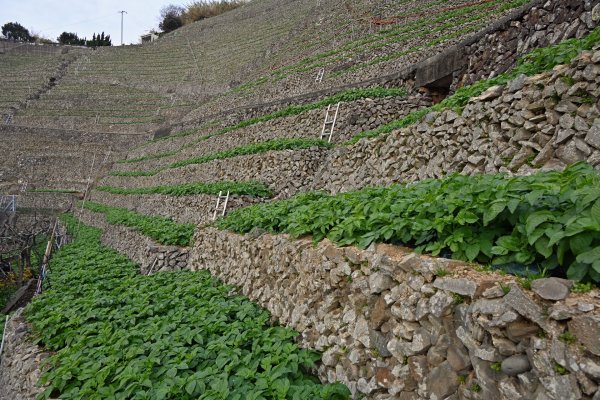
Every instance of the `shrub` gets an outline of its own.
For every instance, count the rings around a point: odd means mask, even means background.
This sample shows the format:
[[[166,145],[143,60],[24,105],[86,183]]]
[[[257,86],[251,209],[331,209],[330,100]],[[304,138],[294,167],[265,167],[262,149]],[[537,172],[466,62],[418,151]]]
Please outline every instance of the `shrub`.
[[[188,24],[208,18],[216,16],[239,7],[248,1],[243,0],[222,0],[213,2],[205,1],[195,1],[187,5],[186,8],[181,17],[184,24]]]

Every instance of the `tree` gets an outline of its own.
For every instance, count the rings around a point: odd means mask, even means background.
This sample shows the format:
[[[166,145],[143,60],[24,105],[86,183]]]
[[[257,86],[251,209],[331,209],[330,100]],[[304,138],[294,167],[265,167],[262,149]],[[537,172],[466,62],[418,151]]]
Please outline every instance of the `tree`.
[[[175,30],[182,26],[183,26],[183,21],[182,16],[185,11],[186,10],[182,7],[171,4],[162,8],[160,13],[160,17],[161,21],[159,27],[163,32],[167,33]]]
[[[57,39],[61,44],[74,45],[85,45],[85,41],[84,39],[80,39],[76,33],[68,32],[63,32]]]
[[[94,33],[91,41],[87,41],[86,44],[89,47],[108,46],[112,46],[110,35],[105,35],[103,31],[101,34],[96,34]]]
[[[21,41],[28,41],[26,42],[32,41],[32,37],[27,29],[23,27],[23,26],[16,22],[9,22],[2,26],[2,34],[8,39],[16,40]]]

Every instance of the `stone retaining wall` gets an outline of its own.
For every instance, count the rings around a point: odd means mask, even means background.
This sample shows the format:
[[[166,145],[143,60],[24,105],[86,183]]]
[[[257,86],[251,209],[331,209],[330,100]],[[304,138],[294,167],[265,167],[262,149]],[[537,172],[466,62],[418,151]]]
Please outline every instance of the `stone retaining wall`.
[[[76,200],[74,194],[66,193],[40,192],[39,193],[33,192],[27,192],[17,196],[17,209],[28,209],[43,210],[45,209],[65,211],[72,209],[73,205]]]
[[[83,223],[101,229],[102,231],[101,241],[103,245],[110,247],[125,255],[140,266],[140,273],[145,274],[170,270],[177,270],[184,269],[187,265],[188,249],[184,247],[170,246],[164,246],[157,243],[131,228],[119,225],[114,225],[107,223],[103,214],[89,211],[84,209],[83,211],[78,211],[76,215]]]
[[[495,31],[483,37],[475,43],[465,46],[463,52],[466,61],[460,71],[455,72],[455,76],[460,78],[453,81],[453,87],[471,84],[478,80],[497,75],[508,70],[514,66],[518,58],[530,52],[536,48],[549,46],[574,37],[580,38],[595,28],[600,20],[600,0],[584,0],[549,1],[541,0],[520,18],[500,24]]]
[[[32,343],[30,335],[31,331],[29,324],[26,322],[22,314],[23,309],[18,309],[10,318],[5,328],[6,332],[5,347],[2,354],[0,368],[0,400],[35,400],[37,395],[43,392],[44,387],[38,387],[37,383],[42,371],[41,366],[42,361],[50,355],[48,352],[44,352],[40,347]]]
[[[210,132],[204,129],[197,134],[184,137],[165,140],[153,145],[141,147],[129,153],[127,158],[131,159],[143,156],[179,150],[183,146],[190,146],[173,156],[139,162],[114,165],[116,170],[129,170],[150,169],[170,164],[175,161],[208,154],[252,143],[261,142],[277,138],[319,138],[321,133],[326,111],[325,107],[320,109],[311,110],[298,115],[280,118],[242,128],[196,143],[191,143],[206,135]],[[354,135],[364,131],[374,129],[393,120],[398,119],[419,108],[431,105],[431,99],[423,94],[418,96],[402,97],[369,98],[347,103],[341,103],[338,117],[332,139],[332,143],[342,143],[348,140]]]
[[[270,151],[265,153],[215,160],[202,164],[189,165],[181,168],[164,170],[153,176],[128,177],[124,176],[107,176],[102,179],[100,184],[121,187],[137,188],[198,182],[206,182],[230,180],[241,181],[258,180],[268,185],[278,197],[288,197],[306,189],[311,182],[316,172],[325,158],[328,150],[321,148],[313,147],[308,149],[276,151]]]
[[[600,47],[592,52],[585,52],[569,65],[557,66],[553,71],[530,77],[521,76],[502,87],[494,87],[469,102],[459,116],[453,109],[427,115],[422,122],[371,140],[362,140],[352,147],[339,147],[333,150],[317,172],[311,189],[324,189],[331,192],[347,191],[357,188],[441,177],[453,172],[460,172],[464,174],[504,172],[526,174],[537,168],[555,169],[582,160],[600,168]]]
[[[534,0],[529,3],[505,15],[484,29],[452,45],[448,45],[438,51],[430,48],[430,53],[438,53],[428,57],[419,57],[390,74],[389,68],[378,72],[380,77],[371,80],[359,73],[354,79],[361,81],[261,104],[230,109],[219,112],[214,111],[224,108],[228,103],[213,101],[189,113],[185,118],[185,122],[177,127],[182,129],[192,127],[202,122],[217,119],[225,121],[229,124],[253,117],[266,114],[293,104],[303,104],[350,88],[380,86],[391,87],[428,85],[448,76],[452,78],[451,89],[465,84],[469,84],[483,77],[494,76],[512,67],[518,58],[535,48],[573,37],[580,37],[595,27],[600,19],[600,0]],[[249,97],[253,99],[281,98],[281,88],[266,87],[259,90],[260,95]],[[284,88],[289,92],[290,86],[298,92],[298,86],[306,86],[306,81],[297,77]],[[448,65],[450,60],[457,60],[450,69]],[[332,81],[339,84],[338,80]]]
[[[315,246],[310,239],[292,240],[284,235],[251,234],[244,236],[209,228],[197,231],[188,266],[193,270],[206,269],[224,282],[239,287],[241,292],[268,309],[276,320],[299,331],[300,345],[324,351],[323,360],[318,369],[320,378],[328,382],[342,381],[350,387],[356,398],[379,399],[561,399],[600,398],[600,293],[597,289],[586,295],[569,294],[571,282],[553,278],[533,281],[533,291],[521,289],[513,277],[474,271],[473,267],[460,262],[417,255],[404,248],[387,245],[374,245],[363,251],[353,247],[338,248],[326,240]]]
[[[142,214],[153,215],[159,215],[170,218],[179,223],[185,223],[204,224],[212,222],[212,218],[216,204],[217,196],[201,195],[180,196],[180,197],[156,194],[150,195],[119,195],[98,191],[92,191],[90,197],[91,201],[98,202],[106,205],[125,208]],[[228,211],[244,206],[262,202],[262,199],[246,196],[239,196],[231,195],[228,201],[227,208]]]

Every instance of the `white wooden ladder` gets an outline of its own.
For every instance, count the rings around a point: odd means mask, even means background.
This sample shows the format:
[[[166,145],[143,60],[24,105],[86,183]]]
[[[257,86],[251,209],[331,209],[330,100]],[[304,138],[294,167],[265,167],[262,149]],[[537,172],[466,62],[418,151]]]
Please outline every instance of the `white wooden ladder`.
[[[325,68],[321,68],[318,72],[316,77],[315,80],[316,83],[321,83],[323,79],[325,72]]]
[[[220,191],[218,196],[217,201],[213,215],[213,220],[216,220],[219,212],[220,212],[221,217],[225,215],[230,194],[229,190],[225,196],[222,191]]]
[[[331,142],[332,137],[339,112],[341,102],[338,102],[334,109],[331,104],[328,105],[320,137],[321,140],[327,138],[328,142]],[[330,115],[333,114],[333,116]]]

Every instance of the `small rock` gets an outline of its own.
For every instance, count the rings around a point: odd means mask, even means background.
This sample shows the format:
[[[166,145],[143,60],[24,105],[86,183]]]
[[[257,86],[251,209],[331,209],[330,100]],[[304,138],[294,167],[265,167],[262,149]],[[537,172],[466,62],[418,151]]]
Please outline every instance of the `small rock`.
[[[389,275],[379,272],[375,272],[369,276],[369,286],[371,294],[377,294],[382,292],[385,290],[389,289],[395,285],[394,281]]]
[[[600,21],[600,4],[598,4],[592,9],[591,18],[592,16],[592,21],[596,22]]]
[[[536,323],[542,328],[546,328],[546,320],[543,314],[544,314],[540,306],[530,299],[517,285],[513,285],[509,293],[504,297],[504,301],[511,307],[521,315]]]
[[[389,388],[393,382],[394,382],[395,378],[391,371],[387,368],[383,368],[379,367],[380,368],[376,368],[375,379],[377,383],[380,387]]]
[[[461,278],[437,278],[434,282],[434,286],[437,288],[450,291],[454,293],[471,297],[476,293],[477,287],[476,283],[470,280]]]
[[[555,400],[576,400],[580,399],[582,395],[577,384],[575,377],[570,375],[559,375],[547,377],[541,377],[540,380],[545,389],[550,393]]]
[[[459,385],[458,376],[447,361],[441,364],[437,367],[431,370],[431,371],[427,376],[425,383],[430,393],[430,398],[435,399],[442,399],[452,394],[457,390]]]
[[[559,321],[570,319],[576,312],[566,305],[562,303],[557,303],[551,307],[551,310],[549,316],[552,319]]]
[[[589,312],[594,310],[595,308],[595,306],[593,304],[585,302],[578,302],[577,305],[577,309],[582,312]]]
[[[509,93],[514,93],[520,90],[524,87],[526,76],[527,75],[521,74],[518,77],[509,82],[507,88]]]
[[[454,371],[461,371],[465,369],[471,365],[469,354],[466,348],[462,344],[458,343],[455,343],[449,347],[447,351],[447,360],[450,364]]]
[[[501,287],[496,285],[483,291],[482,296],[486,298],[487,299],[492,299],[501,297],[505,294],[502,288]]]
[[[502,86],[500,86],[496,85],[489,88],[485,91],[479,96],[471,100],[478,101],[487,101],[492,100],[501,96],[503,92],[503,90]]]
[[[429,305],[431,314],[437,317],[440,317],[444,315],[449,311],[451,306],[454,302],[453,297],[447,294],[442,291],[438,291],[430,298]]]
[[[587,350],[600,357],[600,316],[584,315],[580,315],[578,316],[574,316],[568,323],[569,330],[584,346]]]
[[[600,149],[600,119],[596,119],[586,135],[585,140],[588,144],[598,149]]]
[[[387,348],[388,340],[383,334],[378,331],[374,330],[370,332],[370,337],[372,346],[374,346],[382,357],[391,357],[392,355]]]
[[[506,328],[506,332],[508,337],[513,341],[518,342],[522,339],[534,335],[539,331],[539,327],[527,321],[520,320],[508,324]]]
[[[553,277],[549,278],[545,278],[534,280],[531,285],[531,289],[539,296],[544,299],[549,300],[561,300],[567,297],[569,293],[569,288],[565,284],[562,279]]]
[[[501,371],[506,374],[510,376],[515,376],[522,373],[529,371],[531,367],[528,357],[525,355],[520,354],[511,356],[503,360],[501,364]]]

